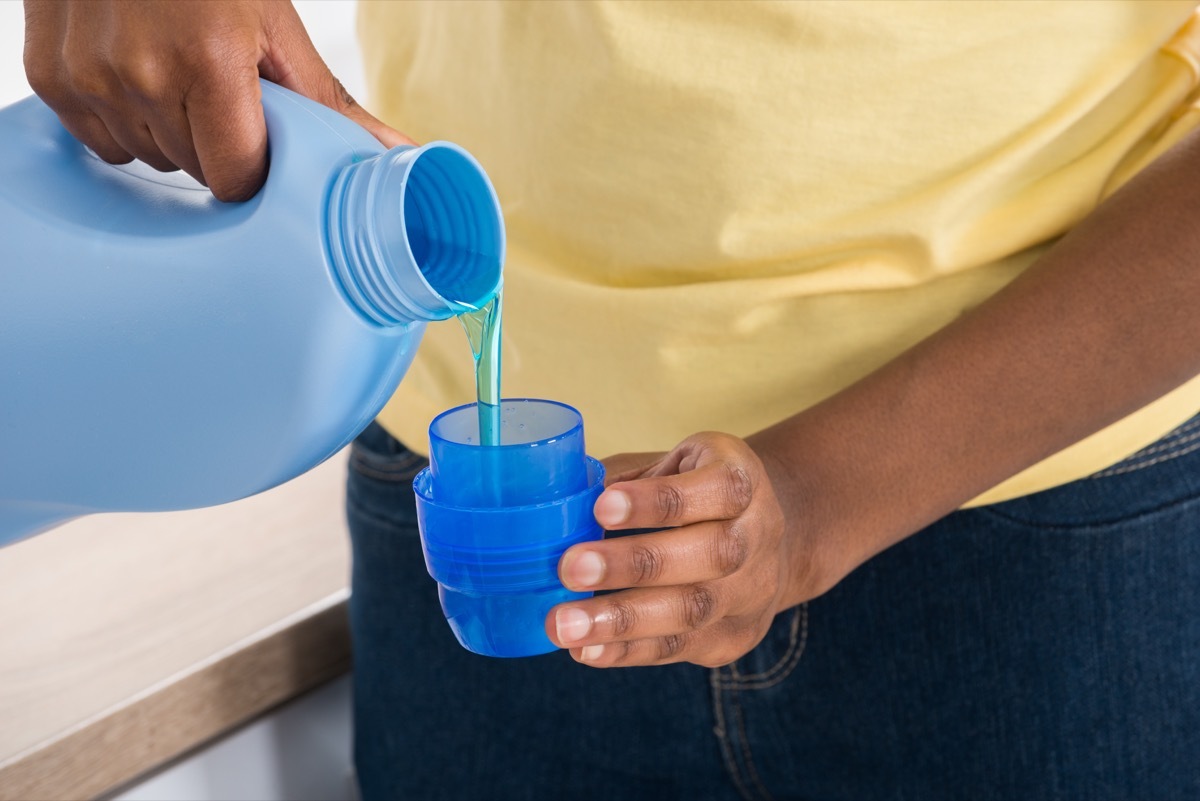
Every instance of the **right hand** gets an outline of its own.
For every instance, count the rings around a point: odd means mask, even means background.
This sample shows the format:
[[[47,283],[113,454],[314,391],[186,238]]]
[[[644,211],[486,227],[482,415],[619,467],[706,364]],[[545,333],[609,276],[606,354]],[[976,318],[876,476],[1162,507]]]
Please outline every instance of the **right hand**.
[[[267,170],[267,135],[261,103],[260,76],[321,103],[359,123],[387,147],[414,142],[380,122],[354,101],[318,55],[291,3],[279,0],[25,0],[25,67],[31,88],[56,112],[65,128],[108,163],[121,164],[136,158],[163,172],[181,169],[208,187],[220,201],[240,201],[252,197],[264,182]]]

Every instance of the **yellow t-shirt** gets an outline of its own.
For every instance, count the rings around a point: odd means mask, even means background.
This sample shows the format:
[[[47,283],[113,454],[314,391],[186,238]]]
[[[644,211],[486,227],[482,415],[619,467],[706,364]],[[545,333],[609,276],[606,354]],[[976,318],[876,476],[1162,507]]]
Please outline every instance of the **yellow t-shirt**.
[[[1194,126],[1200,33],[1191,2],[834,2],[644,3],[590,2],[363,2],[358,20],[372,107],[384,120],[417,139],[457,141],[477,156],[496,184],[508,231],[503,356],[505,396],[555,398],[582,409],[591,453],[665,449],[699,429],[751,434],[844,388],[993,294],[1133,173]],[[1139,449],[1200,410],[1200,381],[1193,381],[1132,416],[1008,480],[975,502],[1002,500],[1085,476]],[[380,422],[399,439],[421,452],[434,414],[474,398],[471,356],[457,321],[431,325],[416,360]]]

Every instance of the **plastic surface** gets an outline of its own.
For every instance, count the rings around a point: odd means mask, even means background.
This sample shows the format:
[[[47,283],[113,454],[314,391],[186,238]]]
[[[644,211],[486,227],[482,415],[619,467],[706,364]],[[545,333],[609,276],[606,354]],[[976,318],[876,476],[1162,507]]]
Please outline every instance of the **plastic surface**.
[[[75,141],[41,101],[32,97],[0,111],[0,489],[0,546],[80,514],[102,511],[149,511],[200,507],[234,500],[275,486],[315,466],[349,442],[383,407],[411,362],[426,320],[441,319],[486,301],[499,287],[504,245],[503,220],[487,177],[468,154],[446,142],[387,151],[358,125],[322,106],[264,81],[263,102],[270,139],[271,166],[265,186],[250,202],[224,205],[184,174],[159,174],[139,163],[115,167],[104,163]]]
[[[501,446],[479,448],[479,419],[476,404],[468,404],[443,412],[432,421],[429,430],[432,479],[438,487],[440,501],[457,506],[511,506],[545,502],[581,491],[589,485],[582,420],[578,411],[567,405],[552,401],[509,398],[501,403]],[[503,476],[503,481],[494,481],[495,476]]]
[[[501,445],[488,447],[467,442],[478,439],[475,404],[455,408],[437,417],[431,426],[431,464],[414,479],[422,546],[430,575],[438,582],[443,609],[455,635],[466,649],[489,656],[518,657],[555,651],[542,623],[553,605],[592,596],[567,590],[558,580],[557,565],[562,553],[573,544],[602,538],[604,532],[594,519],[593,507],[603,488],[604,467],[585,454],[582,421],[574,408],[551,401],[523,399],[501,402]]]

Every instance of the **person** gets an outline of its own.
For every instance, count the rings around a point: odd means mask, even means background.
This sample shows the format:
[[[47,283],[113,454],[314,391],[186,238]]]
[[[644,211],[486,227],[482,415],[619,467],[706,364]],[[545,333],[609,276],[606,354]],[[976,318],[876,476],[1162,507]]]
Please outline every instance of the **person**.
[[[227,202],[249,198],[264,181],[268,160],[256,78],[261,75],[346,113],[388,145],[436,137],[456,140],[478,156],[496,183],[507,221],[505,392],[567,400],[584,411],[592,452],[615,453],[595,514],[611,535],[566,551],[558,569],[566,586],[600,594],[553,610],[544,626],[561,652],[527,660],[489,660],[460,650],[445,623],[419,553],[410,485],[432,414],[470,398],[470,360],[455,326],[433,327],[396,399],[354,445],[347,496],[352,537],[357,763],[364,798],[1185,798],[1200,790],[1200,419],[1200,229],[1199,28],[1191,2],[1027,3],[363,3],[358,20],[373,103],[387,125],[358,106],[323,65],[290,4],[254,1],[142,3],[25,1],[28,80],[70,130],[103,158],[187,171]]]

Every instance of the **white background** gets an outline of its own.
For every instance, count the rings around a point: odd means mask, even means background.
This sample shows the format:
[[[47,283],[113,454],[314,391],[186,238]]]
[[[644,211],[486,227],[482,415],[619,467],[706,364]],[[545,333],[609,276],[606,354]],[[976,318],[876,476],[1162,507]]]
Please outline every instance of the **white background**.
[[[23,38],[23,4],[18,0],[0,0],[0,106],[4,106],[31,93],[25,80],[22,64]]]

